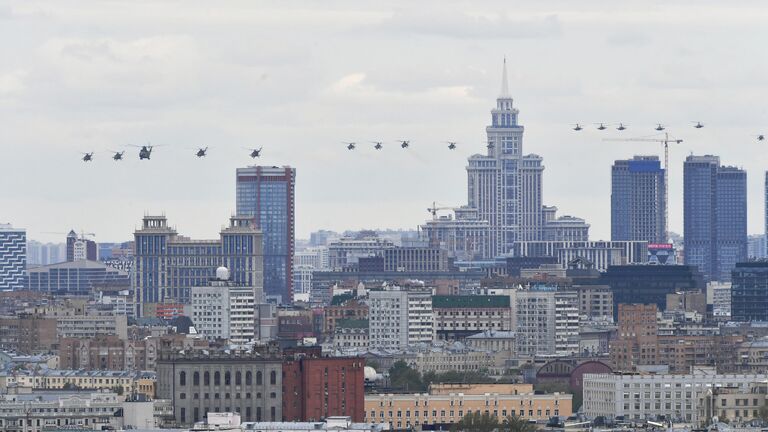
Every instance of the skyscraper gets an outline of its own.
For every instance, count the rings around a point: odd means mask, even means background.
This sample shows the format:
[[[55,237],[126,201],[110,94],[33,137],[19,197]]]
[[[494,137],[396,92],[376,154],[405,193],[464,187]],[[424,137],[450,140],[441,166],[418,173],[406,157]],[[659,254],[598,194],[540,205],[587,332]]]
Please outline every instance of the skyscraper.
[[[692,156],[687,156],[684,166],[684,234],[685,264],[697,265],[707,280],[730,281],[731,273],[737,262],[744,261],[747,256],[747,223],[746,172],[738,168],[721,166],[719,157],[709,155],[705,156]]]
[[[237,169],[236,189],[237,211],[238,216],[249,216],[254,218],[257,227],[264,233],[264,289],[267,296],[286,304],[293,300],[293,278],[292,274],[295,234],[294,194],[296,170],[288,166],[280,167],[253,166]]]
[[[0,224],[0,291],[11,290],[21,290],[25,289],[26,281],[26,231],[22,229],[15,229],[9,224]]]
[[[495,107],[491,112],[492,124],[486,127],[487,141],[487,155],[476,154],[470,157],[467,165],[468,183],[468,207],[476,209],[479,220],[488,222],[490,226],[488,244],[491,257],[510,253],[517,241],[544,241],[548,220],[556,220],[552,214],[545,215],[545,209],[555,209],[543,206],[542,193],[543,187],[542,176],[544,168],[542,158],[536,154],[523,155],[523,137],[524,127],[518,124],[519,110],[513,106],[513,100],[509,92],[506,64],[505,60],[502,75],[502,88]],[[589,226],[582,222],[582,232],[586,232]]]
[[[611,211],[611,240],[616,241],[646,241],[650,243],[665,243],[669,241],[667,234],[665,184],[665,171],[661,166],[657,156],[634,156],[631,160],[616,160],[612,168]]]

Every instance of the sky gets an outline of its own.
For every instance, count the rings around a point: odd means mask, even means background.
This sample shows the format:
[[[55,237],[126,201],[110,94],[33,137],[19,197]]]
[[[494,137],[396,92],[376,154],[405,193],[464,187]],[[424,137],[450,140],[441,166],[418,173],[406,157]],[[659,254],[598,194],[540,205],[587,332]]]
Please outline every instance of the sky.
[[[544,202],[559,207],[559,213],[586,218],[593,240],[610,238],[610,168],[613,161],[637,154],[663,154],[656,143],[602,141],[606,138],[650,137],[657,122],[684,142],[670,148],[670,231],[682,232],[682,162],[688,154],[719,154],[723,164],[741,167],[748,171],[749,234],[764,233],[764,174],[768,158],[756,135],[768,132],[766,104],[768,10],[761,1],[404,1],[284,1],[0,0],[0,220],[27,229],[29,239],[60,242],[70,228],[95,233],[97,242],[130,240],[143,215],[164,213],[180,233],[196,238],[215,238],[235,209],[235,168],[253,164],[246,148],[264,147],[259,164],[296,166],[297,238],[319,229],[415,228],[429,217],[429,205],[454,206],[466,204],[466,158],[484,151],[485,128],[500,90],[502,60],[507,57],[510,90],[525,130],[523,151],[544,157]],[[136,144],[157,144],[151,161],[138,161]],[[626,123],[627,131],[596,131],[594,122]],[[127,161],[114,163],[109,150],[126,150]],[[209,157],[196,159],[195,148],[208,146]],[[358,150],[347,151],[342,141],[359,141]],[[95,152],[93,163],[81,162],[82,152]],[[411,139],[411,149],[398,148],[397,139]],[[570,129],[576,121],[589,127],[578,133]],[[373,141],[384,141],[383,151],[372,150]],[[446,149],[447,140],[459,142],[456,151]],[[694,130],[692,121],[702,121],[706,127]]]

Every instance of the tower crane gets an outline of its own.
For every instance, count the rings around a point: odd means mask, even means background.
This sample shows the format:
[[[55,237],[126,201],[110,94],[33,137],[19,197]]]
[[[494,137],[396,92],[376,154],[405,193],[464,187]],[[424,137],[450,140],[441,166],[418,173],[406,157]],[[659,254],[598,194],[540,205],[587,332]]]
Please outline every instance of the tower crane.
[[[665,206],[665,225],[664,229],[665,239],[669,240],[668,223],[668,211],[669,203],[668,199],[669,181],[669,143],[680,144],[684,140],[671,138],[668,133],[664,133],[664,137],[654,138],[606,138],[602,141],[619,141],[642,142],[653,142],[662,144],[664,147],[664,164],[665,176],[666,176],[664,184],[665,188],[664,192]]]
[[[436,202],[432,202],[432,207],[427,207],[427,211],[431,213],[433,217],[433,220],[437,220],[437,212],[440,210],[453,210],[456,208],[454,207],[440,207],[436,206]]]

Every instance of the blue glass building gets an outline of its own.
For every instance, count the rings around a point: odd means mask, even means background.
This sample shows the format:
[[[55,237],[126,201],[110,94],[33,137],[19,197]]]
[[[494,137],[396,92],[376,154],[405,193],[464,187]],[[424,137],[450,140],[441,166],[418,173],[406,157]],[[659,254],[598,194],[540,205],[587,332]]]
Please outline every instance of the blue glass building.
[[[215,269],[222,265],[230,270],[230,280],[242,286],[254,287],[256,298],[260,299],[263,279],[262,268],[262,236],[250,217],[231,217],[230,226],[222,230],[218,240],[194,240],[177,234],[176,230],[168,226],[165,216],[144,216],[142,228],[134,232],[135,242],[135,252],[132,283],[139,311],[139,315],[143,315],[143,305],[155,303],[174,302],[186,304],[190,302],[190,291],[193,286],[208,286],[210,279],[215,278]]]
[[[684,166],[684,255],[686,264],[697,266],[707,280],[730,281],[732,271],[738,262],[745,261],[747,257],[747,217],[746,172],[738,168],[720,166],[719,156],[694,156],[687,156]]]
[[[617,160],[612,167],[611,202],[611,240],[616,241],[646,241],[650,243],[665,243],[669,241],[667,233],[665,183],[665,171],[661,166],[657,156],[635,156],[628,160]]]
[[[0,224],[0,291],[15,290],[23,290],[26,285],[26,231],[22,229],[14,229],[10,224]]]
[[[264,291],[267,296],[285,305],[293,301],[293,278],[292,273],[295,236],[295,169],[290,167],[274,167],[254,166],[237,169],[236,192],[237,215],[253,217],[258,228],[263,232],[264,274]]]

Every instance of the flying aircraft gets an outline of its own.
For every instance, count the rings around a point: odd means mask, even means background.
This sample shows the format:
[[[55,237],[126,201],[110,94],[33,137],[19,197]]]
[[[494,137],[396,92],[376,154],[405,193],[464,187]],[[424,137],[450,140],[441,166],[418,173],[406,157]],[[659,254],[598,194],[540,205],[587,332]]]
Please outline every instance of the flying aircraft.
[[[574,126],[573,130],[576,131],[580,131],[584,128],[579,124],[577,122]]]
[[[704,125],[700,122],[692,122],[697,124],[694,125],[695,128],[699,129],[704,127]]]
[[[410,144],[410,140],[399,140],[397,141],[401,143],[401,148],[406,149],[404,148],[408,148]]]
[[[379,141],[371,141],[371,143],[375,144],[374,147],[377,150],[381,150],[383,147],[383,142]]]
[[[115,161],[119,161],[123,160],[123,156],[125,152],[125,151],[114,151],[113,150],[114,154],[111,158]]]
[[[206,148],[199,148],[197,152],[196,151],[196,155],[198,158],[205,157],[208,149],[208,147],[204,147]]]
[[[617,126],[617,130],[622,131],[626,129],[626,126],[623,125],[623,123],[620,123],[618,127]]]
[[[260,154],[262,150],[262,147],[261,147],[257,149],[248,149],[246,150],[251,150],[250,156],[251,158],[255,158],[260,157]]]
[[[760,141],[761,141],[765,140],[765,136],[762,134],[761,134],[757,136],[757,140]]]
[[[599,126],[596,128],[599,130],[605,130],[607,128],[603,123],[599,123]]]
[[[356,143],[354,142],[342,142],[347,145],[347,149],[350,150],[354,150],[356,146]]]
[[[656,126],[655,130],[660,131],[666,130],[665,129],[665,127],[661,124],[657,124],[657,128]]]
[[[91,153],[83,153],[83,155],[82,160],[85,162],[91,162],[93,158],[93,152],[89,152]]]
[[[451,141],[446,141],[446,142],[448,145],[448,149],[453,150],[456,148],[456,144],[458,143]]]

